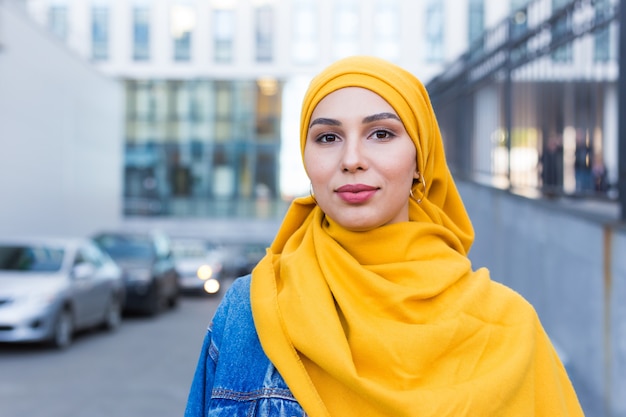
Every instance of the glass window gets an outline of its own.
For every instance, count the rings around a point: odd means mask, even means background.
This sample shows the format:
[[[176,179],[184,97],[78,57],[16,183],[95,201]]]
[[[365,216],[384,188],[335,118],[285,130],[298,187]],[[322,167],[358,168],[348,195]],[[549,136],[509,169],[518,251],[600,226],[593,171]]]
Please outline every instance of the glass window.
[[[217,82],[215,85],[215,115],[216,119],[215,126],[215,138],[216,142],[226,142],[231,140],[232,136],[232,122],[233,96],[231,83],[225,82]]]
[[[268,209],[281,211],[279,200],[273,200],[271,205],[256,206],[258,201],[278,198],[278,151],[280,147],[280,122],[282,107],[281,99],[282,81],[265,77],[264,79],[231,81],[202,79],[190,81],[174,80],[139,80],[125,81],[127,100],[124,197],[126,214],[158,214],[176,216],[193,214],[210,217],[232,217],[257,215],[258,209],[267,217]]]
[[[511,49],[510,56],[513,61],[519,60],[527,51],[527,42],[524,37],[527,33],[528,29],[528,7],[525,1],[515,2],[512,15],[509,21],[510,29],[510,37],[513,42]]]
[[[153,122],[151,119],[150,123],[152,127],[151,137],[157,142],[165,142],[168,138],[168,123],[170,119],[170,113],[169,82],[164,80],[151,80],[152,88],[151,92],[152,94],[151,106],[153,111]]]
[[[379,0],[376,5],[375,20],[372,25],[374,44],[374,54],[378,56],[392,61],[398,59],[400,55],[400,14],[398,0]]]
[[[531,0],[511,0],[510,4],[511,6],[511,10],[514,11],[526,6],[529,2]]]
[[[256,62],[271,62],[273,59],[273,8],[269,5],[264,5],[255,9],[256,45]]]
[[[133,9],[133,59],[136,61],[144,61],[150,59],[150,9],[145,6],[135,6]]]
[[[187,119],[191,118],[191,113],[193,106],[192,100],[193,96],[194,85],[193,81],[188,80],[175,83],[174,97],[175,103],[175,108],[174,110],[178,119]]]
[[[513,18],[511,22],[512,25],[511,30],[511,34],[514,39],[519,37],[523,35],[527,30],[528,26],[528,18],[527,1],[518,1],[520,0],[512,2]]]
[[[358,1],[348,0],[342,0],[335,3],[335,20],[333,36],[333,44],[334,48],[333,53],[336,59],[350,55],[355,55],[360,52],[359,43],[359,15],[360,9]]]
[[[153,96],[152,107],[154,118],[159,119],[166,119],[168,116],[168,94],[167,81],[163,80],[152,80],[151,83]]]
[[[309,64],[315,62],[318,58],[318,18],[315,0],[300,0],[293,3],[293,8],[292,31],[292,57],[294,62],[300,64]]]
[[[154,118],[154,110],[153,87],[152,82],[148,81],[127,81],[127,88],[127,139],[129,143],[146,143],[154,140],[155,123],[153,122]]]
[[[68,11],[66,5],[52,5],[48,11],[48,26],[51,32],[58,37],[63,40],[67,40],[68,30]]]
[[[191,58],[191,32],[184,32],[178,36],[174,37],[174,59],[177,61],[189,61]]]
[[[98,268],[103,266],[106,262],[103,252],[96,246],[88,243],[79,249],[77,253],[77,257],[74,264],[79,264],[78,259],[82,259],[84,263],[85,261],[93,265]]]
[[[102,6],[96,6],[92,8],[92,58],[95,60],[107,60],[109,56],[109,8]]]
[[[210,129],[212,121],[212,84],[207,80],[199,80],[195,82],[194,95],[194,101],[192,111],[194,123],[193,130],[193,137],[202,142],[208,142],[211,136],[211,132]]]
[[[469,38],[470,45],[476,41],[482,36],[484,29],[484,0],[470,0],[469,5],[468,40]]]
[[[236,176],[235,165],[233,162],[232,148],[228,148],[224,146],[217,146],[213,158],[213,183],[212,185],[213,195],[218,198],[231,198],[235,195],[236,185]]]
[[[227,9],[216,9],[213,12],[214,25],[213,23],[214,47],[214,61],[218,63],[230,63],[233,59],[234,38],[235,28],[235,14],[233,10]]]
[[[443,3],[438,0],[430,0],[427,5],[425,19],[425,38],[426,42],[425,59],[428,62],[441,62],[444,58],[443,52],[444,48],[444,31],[443,18],[444,14]]]
[[[257,80],[256,130],[256,136],[259,141],[276,141],[279,137],[280,122],[279,117],[281,104],[279,86],[278,81],[272,78],[266,78]]]
[[[159,233],[154,236],[154,244],[156,255],[161,258],[167,258],[170,254],[170,242],[168,238],[164,235]]]
[[[171,97],[172,105],[171,130],[168,139],[177,142],[187,142],[191,140],[192,131],[191,127],[192,117],[191,113],[193,106],[193,82],[188,80],[172,81],[171,84]]]
[[[170,16],[170,28],[174,43],[174,61],[189,61],[191,58],[191,53],[192,33],[196,24],[196,13],[192,6],[180,3],[172,6]]]
[[[594,62],[608,62],[610,59],[610,37],[609,26],[606,26],[595,32],[594,39]],[[596,20],[600,21],[605,19],[605,14],[610,13],[610,4],[609,0],[597,0],[594,4]]]
[[[553,25],[552,30],[553,41],[557,41],[560,37],[564,36],[568,28],[571,24],[569,13],[564,13],[559,15]],[[572,61],[572,44],[568,43],[555,49],[552,54],[552,60],[556,62],[568,63]],[[569,3],[570,0],[552,0],[552,9],[553,13],[557,11]]]
[[[253,142],[255,139],[255,127],[256,117],[255,119],[257,92],[255,80],[242,80],[233,83],[233,108],[235,109],[232,116],[233,124],[233,136],[240,141]],[[271,83],[270,79],[267,80]]]
[[[255,178],[255,193],[257,197],[268,198],[277,195],[277,158],[276,154],[272,148],[260,148],[257,155]]]
[[[101,248],[111,257],[117,261],[132,259],[152,259],[155,254],[155,248],[152,240],[148,235],[130,234],[112,234],[104,233],[96,236],[94,239]]]
[[[0,270],[9,271],[55,272],[60,270],[62,265],[65,254],[64,250],[60,248],[38,245],[28,246],[4,244],[0,246]]]
[[[149,119],[151,114],[152,107],[152,85],[150,81],[136,81],[136,106],[135,110],[137,118],[145,119]]]

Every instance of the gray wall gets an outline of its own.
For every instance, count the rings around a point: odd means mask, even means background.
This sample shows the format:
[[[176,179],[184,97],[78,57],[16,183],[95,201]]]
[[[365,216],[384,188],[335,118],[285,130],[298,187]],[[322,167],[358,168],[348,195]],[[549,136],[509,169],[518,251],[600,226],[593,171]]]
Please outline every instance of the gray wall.
[[[472,183],[459,182],[458,186],[474,225],[476,233],[475,243],[470,253],[474,268],[485,266],[490,269],[492,278],[516,290],[534,305],[546,330],[562,354],[587,415],[595,417],[626,417],[626,332],[626,231],[623,226],[617,225],[615,211],[597,203],[598,207],[578,211],[577,206],[587,202],[532,200]],[[603,210],[602,214],[593,216],[587,213]]]
[[[123,96],[119,83],[103,76],[67,50],[65,46],[29,19],[24,11],[12,1],[0,1],[0,236],[18,234],[78,235],[88,233],[103,226],[117,224],[121,217],[123,117]]]

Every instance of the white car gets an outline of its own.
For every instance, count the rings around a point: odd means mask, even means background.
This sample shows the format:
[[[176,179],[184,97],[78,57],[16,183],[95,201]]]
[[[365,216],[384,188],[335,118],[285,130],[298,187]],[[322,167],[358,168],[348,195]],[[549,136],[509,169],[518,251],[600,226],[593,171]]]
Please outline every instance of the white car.
[[[177,237],[179,238],[172,238],[171,246],[176,269],[179,275],[179,285],[182,291],[188,294],[192,293],[201,294],[215,294],[220,292],[223,266],[223,258],[224,254],[219,246],[201,238],[184,237],[186,238]]]
[[[76,238],[27,238],[7,239],[1,238],[0,243],[0,342],[47,342],[58,348],[65,348],[71,344],[75,332],[87,328],[99,326],[112,330],[120,325],[125,293],[121,270],[113,260],[88,239]]]

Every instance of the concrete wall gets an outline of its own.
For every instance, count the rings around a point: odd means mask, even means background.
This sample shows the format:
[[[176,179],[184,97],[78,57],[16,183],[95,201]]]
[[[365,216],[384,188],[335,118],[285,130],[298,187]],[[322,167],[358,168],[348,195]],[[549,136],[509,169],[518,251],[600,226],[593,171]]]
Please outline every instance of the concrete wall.
[[[560,202],[532,200],[475,184],[462,182],[458,185],[475,228],[476,238],[470,256],[475,268],[485,266],[489,268],[492,278],[515,289],[534,305],[546,330],[560,350],[587,415],[595,417],[626,417],[626,348],[626,255],[626,229],[615,220],[615,215],[592,216]]]
[[[51,234],[78,235],[88,233],[103,226],[114,225],[120,221],[122,188],[123,99],[122,90],[118,82],[104,77],[72,53],[63,45],[33,22],[14,1],[0,0],[0,235]]]

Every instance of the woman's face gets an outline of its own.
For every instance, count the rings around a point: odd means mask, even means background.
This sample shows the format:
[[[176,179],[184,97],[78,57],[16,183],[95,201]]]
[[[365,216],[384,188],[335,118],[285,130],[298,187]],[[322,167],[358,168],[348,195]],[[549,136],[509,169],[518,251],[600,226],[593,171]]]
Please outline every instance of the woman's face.
[[[408,220],[408,198],[413,179],[418,178],[416,163],[416,149],[394,109],[381,97],[367,88],[347,87],[329,94],[318,103],[311,116],[304,151],[304,165],[312,184],[314,195],[317,203],[327,216],[347,229],[355,231],[369,230],[384,225]]]

